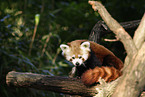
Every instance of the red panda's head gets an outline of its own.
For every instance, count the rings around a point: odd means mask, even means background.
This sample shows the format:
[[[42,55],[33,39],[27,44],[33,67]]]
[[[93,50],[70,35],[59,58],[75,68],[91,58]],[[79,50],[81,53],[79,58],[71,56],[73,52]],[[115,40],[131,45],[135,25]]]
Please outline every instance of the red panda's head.
[[[62,55],[69,61],[71,62],[76,66],[84,65],[84,63],[89,57],[91,49],[90,48],[90,42],[86,41],[80,42],[82,41],[77,40],[75,41],[74,41],[70,43],[67,44],[69,45],[63,44],[61,44],[60,47],[62,51]]]

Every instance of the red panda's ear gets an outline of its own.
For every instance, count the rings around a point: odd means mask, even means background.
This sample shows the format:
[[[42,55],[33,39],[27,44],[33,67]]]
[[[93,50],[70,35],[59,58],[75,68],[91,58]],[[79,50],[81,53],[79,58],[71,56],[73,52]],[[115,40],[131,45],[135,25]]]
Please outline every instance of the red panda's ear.
[[[86,41],[87,42],[83,42],[81,45],[81,48],[84,49],[90,49],[90,43]]]
[[[83,42],[80,47],[83,51],[90,51],[88,52],[92,51],[90,49],[90,42],[86,41],[87,42]]]
[[[69,48],[69,46],[64,44],[61,44],[60,47],[63,52],[68,50]]]

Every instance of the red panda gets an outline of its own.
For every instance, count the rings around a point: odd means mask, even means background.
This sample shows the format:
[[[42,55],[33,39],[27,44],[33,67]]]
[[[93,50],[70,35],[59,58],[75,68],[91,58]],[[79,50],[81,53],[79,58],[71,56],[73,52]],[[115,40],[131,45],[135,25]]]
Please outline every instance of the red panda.
[[[77,76],[79,76],[84,84],[88,86],[93,85],[93,84],[98,82],[99,78],[101,78],[105,80],[107,82],[113,81],[114,80],[120,76],[121,76],[122,73],[121,70],[123,67],[123,62],[117,57],[109,50],[103,46],[91,41],[85,40],[76,40],[66,44],[61,44],[60,47],[62,50],[62,54],[66,59],[67,60],[73,63],[75,67],[73,69],[71,73],[74,74],[76,69],[77,69]]]

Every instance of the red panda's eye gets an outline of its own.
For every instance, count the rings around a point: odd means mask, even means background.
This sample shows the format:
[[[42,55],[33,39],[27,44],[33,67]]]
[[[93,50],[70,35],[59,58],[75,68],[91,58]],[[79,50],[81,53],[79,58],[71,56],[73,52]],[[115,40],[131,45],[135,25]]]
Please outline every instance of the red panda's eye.
[[[75,59],[75,57],[72,57],[72,59]]]
[[[72,59],[68,60],[71,61],[72,61]]]
[[[86,61],[84,60],[86,59],[82,58],[83,61]]]
[[[78,58],[81,59],[83,57],[81,56]]]

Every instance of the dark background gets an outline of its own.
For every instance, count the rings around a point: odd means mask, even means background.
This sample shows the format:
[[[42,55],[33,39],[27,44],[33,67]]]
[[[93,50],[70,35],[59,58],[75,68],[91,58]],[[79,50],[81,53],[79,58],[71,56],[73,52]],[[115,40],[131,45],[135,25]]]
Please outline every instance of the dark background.
[[[62,94],[51,92],[32,89],[20,88],[12,87],[8,87],[5,82],[5,77],[8,72],[13,70],[21,72],[30,72],[51,75],[63,76],[67,76],[69,71],[71,70],[72,65],[66,61],[61,55],[61,52],[59,46],[62,43],[66,43],[76,39],[87,39],[93,27],[101,18],[98,13],[93,11],[87,0],[1,0],[0,3],[0,97],[60,97],[60,96],[64,97],[64,95]],[[119,22],[123,22],[141,19],[144,13],[145,9],[145,0],[100,0],[112,16]],[[113,52],[121,59],[124,60],[126,53],[123,46],[120,42],[105,42],[104,38],[114,39],[114,33],[101,37],[101,44],[108,48]],[[35,26],[35,15],[40,13],[40,19],[32,49],[31,54],[32,55],[28,55],[29,49]],[[132,36],[133,36],[135,29],[127,31]],[[45,44],[47,44],[43,55],[41,54]],[[49,42],[45,41],[49,38]]]

